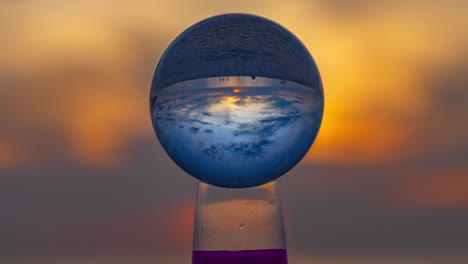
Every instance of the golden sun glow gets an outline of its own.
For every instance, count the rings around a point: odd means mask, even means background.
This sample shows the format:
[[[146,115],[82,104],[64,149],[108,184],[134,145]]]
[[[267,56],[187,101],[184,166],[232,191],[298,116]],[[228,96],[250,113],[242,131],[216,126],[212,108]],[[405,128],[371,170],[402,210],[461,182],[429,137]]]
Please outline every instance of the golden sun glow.
[[[212,104],[207,110],[207,111],[221,115],[229,115],[229,118],[235,123],[243,123],[245,122],[259,120],[262,116],[261,110],[270,107],[270,105],[267,100],[262,100],[262,97],[257,96],[254,98],[250,96],[243,97],[233,96],[223,96],[218,103]]]
[[[40,96],[25,109],[40,108],[46,113],[33,118],[51,124],[50,131],[65,130],[69,139],[63,148],[71,150],[73,159],[94,164],[114,164],[116,150],[133,135],[153,136],[146,107],[140,107],[147,94],[140,91],[150,85],[145,82],[152,73],[155,60],[149,62],[144,58],[160,56],[171,39],[192,23],[215,14],[210,10],[183,13],[183,19],[175,21],[167,10],[180,12],[178,0],[163,5],[159,2],[121,5],[108,9],[106,5],[80,3],[49,6],[41,12],[33,12],[40,4],[1,6],[0,14],[12,20],[11,27],[4,30],[4,47],[0,57],[6,76],[24,76],[16,91],[41,89]],[[286,7],[279,1],[273,1],[265,12],[248,5],[239,4],[239,12],[253,13],[273,19],[295,33],[313,55],[321,74],[325,93],[325,110],[322,127],[315,144],[305,162],[368,162],[391,159],[406,153],[401,147],[412,140],[411,132],[416,129],[413,124],[404,122],[404,117],[427,111],[427,92],[420,80],[426,78],[428,66],[441,64],[448,58],[458,56],[468,38],[466,29],[468,25],[464,16],[465,4],[458,9],[452,4],[422,5],[408,5],[408,9],[375,9],[375,15],[341,16],[328,13],[316,4],[297,2]],[[31,152],[26,145],[20,154],[13,155],[14,143],[24,141],[19,134],[3,135],[0,144],[0,167],[21,166],[19,161],[29,159],[21,154]],[[231,96],[212,106],[213,111],[229,111],[240,107],[238,97]],[[69,87],[73,77],[81,74],[88,80],[69,90],[72,95],[66,98],[55,87]],[[19,109],[2,105],[6,120],[18,120]],[[265,105],[249,104],[240,118],[253,116]],[[15,124],[19,129],[32,126],[33,121],[26,119]],[[112,81],[123,77],[139,79],[116,85]],[[232,7],[220,4],[215,13],[224,13]],[[429,15],[436,11],[444,22],[443,26]],[[40,105],[41,100],[59,101],[63,104],[58,106],[51,104]],[[86,107],[76,106],[82,98],[91,101]],[[231,90],[233,95],[242,94],[243,90],[235,86]],[[96,95],[88,86],[96,87],[103,95]],[[47,80],[40,88],[35,81]],[[131,103],[127,101],[128,94],[136,100]],[[0,85],[0,99],[3,95],[4,85]],[[136,73],[135,69],[144,69],[144,73]],[[394,116],[389,119],[383,112]],[[58,112],[64,114],[57,119]],[[73,99],[75,95],[81,99]]]

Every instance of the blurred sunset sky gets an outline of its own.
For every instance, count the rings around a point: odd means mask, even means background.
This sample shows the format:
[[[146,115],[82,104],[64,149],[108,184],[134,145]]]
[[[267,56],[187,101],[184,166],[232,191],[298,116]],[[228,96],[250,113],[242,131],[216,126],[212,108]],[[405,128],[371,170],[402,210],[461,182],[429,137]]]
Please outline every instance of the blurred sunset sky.
[[[176,166],[163,151],[152,129],[148,102],[150,85],[157,62],[171,41],[185,29],[204,18],[225,13],[248,13],[263,16],[285,26],[302,41],[312,54],[321,73],[325,96],[325,112],[319,136],[304,160],[279,181],[285,215],[290,255],[436,255],[441,256],[468,255],[468,0],[424,1],[319,0],[315,1],[180,1],[118,1],[102,0],[94,1],[2,0],[0,6],[0,259],[96,256],[153,256],[181,254],[190,258],[194,201],[197,182]]]

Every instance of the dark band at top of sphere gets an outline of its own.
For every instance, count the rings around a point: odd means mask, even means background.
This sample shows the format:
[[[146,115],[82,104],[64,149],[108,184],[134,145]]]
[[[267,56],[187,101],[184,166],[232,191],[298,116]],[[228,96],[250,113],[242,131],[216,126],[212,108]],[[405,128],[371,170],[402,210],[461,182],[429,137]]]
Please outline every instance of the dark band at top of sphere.
[[[220,76],[257,76],[281,79],[292,81],[308,86],[315,90],[318,94],[323,95],[322,86],[319,73],[314,61],[304,45],[289,31],[275,22],[258,16],[243,14],[228,14],[208,18],[190,27],[175,39],[165,52],[159,62],[153,79],[151,97],[155,96],[156,92],[163,87],[183,81],[202,78]]]

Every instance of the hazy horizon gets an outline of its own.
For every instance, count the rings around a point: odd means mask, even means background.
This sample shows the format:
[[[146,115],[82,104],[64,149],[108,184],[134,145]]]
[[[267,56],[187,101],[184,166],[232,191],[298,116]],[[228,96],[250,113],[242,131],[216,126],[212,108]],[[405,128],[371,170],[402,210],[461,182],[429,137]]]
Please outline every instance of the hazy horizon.
[[[299,164],[278,181],[284,212],[291,260],[304,255],[354,256],[379,255],[383,263],[404,263],[390,258],[399,255],[420,256],[428,254],[441,261],[465,252],[468,247],[468,77],[468,38],[467,1],[374,1],[352,0],[222,2],[209,0],[191,1],[90,1],[68,2],[50,0],[34,1],[0,1],[0,4],[0,122],[0,258],[22,261],[29,259],[95,256],[158,256],[167,252],[174,258],[180,252],[190,256],[193,220],[193,207],[197,181],[178,168],[165,153],[152,129],[149,106],[150,87],[155,68],[163,52],[175,37],[188,27],[205,18],[224,13],[250,13],[268,18],[284,26],[300,39],[316,61],[323,82],[325,103],[323,122],[314,145]]]

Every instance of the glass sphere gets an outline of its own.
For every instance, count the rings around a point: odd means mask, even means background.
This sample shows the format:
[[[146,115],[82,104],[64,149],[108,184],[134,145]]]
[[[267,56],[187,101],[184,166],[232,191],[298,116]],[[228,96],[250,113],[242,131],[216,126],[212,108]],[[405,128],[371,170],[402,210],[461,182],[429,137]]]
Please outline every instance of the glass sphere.
[[[206,183],[222,187],[239,188],[261,185],[281,176],[297,164],[308,151],[318,132],[322,119],[324,103],[322,86],[318,70],[308,51],[294,35],[280,25],[261,17],[242,14],[227,14],[206,19],[192,26],[176,38],[162,56],[155,72],[150,94],[150,107],[153,126],[161,144],[175,163],[192,176]]]

